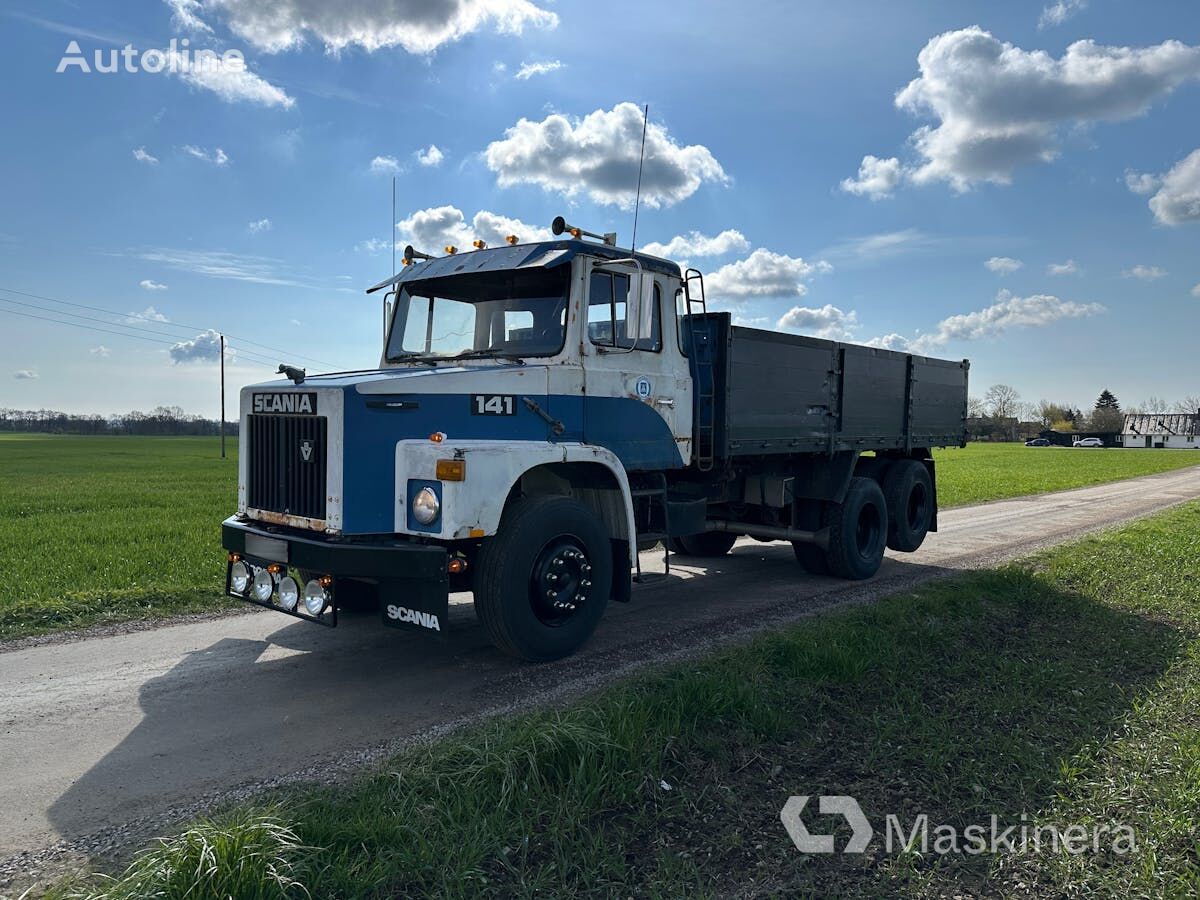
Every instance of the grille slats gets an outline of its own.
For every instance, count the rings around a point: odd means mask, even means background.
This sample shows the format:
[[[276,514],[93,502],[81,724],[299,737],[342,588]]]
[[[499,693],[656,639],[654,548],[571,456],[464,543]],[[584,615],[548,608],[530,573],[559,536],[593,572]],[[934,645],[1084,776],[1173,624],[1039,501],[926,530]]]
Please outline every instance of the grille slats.
[[[251,508],[307,518],[324,520],[326,516],[326,485],[327,419],[323,417],[280,415],[250,415],[248,419],[249,429],[249,467],[248,503]],[[312,441],[311,459],[307,461],[302,456],[302,444],[307,441]]]

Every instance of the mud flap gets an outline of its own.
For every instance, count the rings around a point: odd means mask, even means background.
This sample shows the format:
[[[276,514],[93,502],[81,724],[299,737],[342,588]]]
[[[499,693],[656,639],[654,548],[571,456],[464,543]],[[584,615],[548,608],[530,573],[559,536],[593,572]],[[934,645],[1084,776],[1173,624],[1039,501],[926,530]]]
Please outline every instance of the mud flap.
[[[380,611],[383,624],[390,627],[419,631],[427,634],[444,635],[448,626],[448,585],[446,581],[386,579],[380,582]]]

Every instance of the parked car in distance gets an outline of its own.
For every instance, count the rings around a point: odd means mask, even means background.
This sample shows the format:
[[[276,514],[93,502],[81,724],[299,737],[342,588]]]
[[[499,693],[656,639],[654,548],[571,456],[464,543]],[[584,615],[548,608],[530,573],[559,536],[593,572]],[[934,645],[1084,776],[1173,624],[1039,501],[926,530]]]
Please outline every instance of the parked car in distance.
[[[1025,442],[1025,446],[1030,447],[1046,447],[1051,446],[1051,442],[1047,439],[1043,438],[1035,438]]]
[[[1079,439],[1074,441],[1072,446],[1078,448],[1104,447],[1103,441],[1100,438],[1090,437]]]

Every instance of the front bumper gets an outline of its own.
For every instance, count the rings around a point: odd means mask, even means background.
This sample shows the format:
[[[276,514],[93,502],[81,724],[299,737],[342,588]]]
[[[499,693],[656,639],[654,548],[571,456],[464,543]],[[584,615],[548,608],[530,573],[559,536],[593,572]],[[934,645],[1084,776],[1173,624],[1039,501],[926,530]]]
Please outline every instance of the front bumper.
[[[444,547],[384,535],[372,540],[353,541],[337,540],[243,520],[233,517],[222,523],[222,542],[225,550],[258,568],[276,565],[286,572],[331,577],[332,602],[321,616],[309,616],[299,605],[296,610],[286,610],[275,601],[259,601],[231,590],[228,573],[233,561],[227,563],[226,591],[230,596],[313,622],[336,627],[339,583],[349,579],[377,585],[382,623],[391,627],[441,632],[446,622],[449,595],[448,552]]]

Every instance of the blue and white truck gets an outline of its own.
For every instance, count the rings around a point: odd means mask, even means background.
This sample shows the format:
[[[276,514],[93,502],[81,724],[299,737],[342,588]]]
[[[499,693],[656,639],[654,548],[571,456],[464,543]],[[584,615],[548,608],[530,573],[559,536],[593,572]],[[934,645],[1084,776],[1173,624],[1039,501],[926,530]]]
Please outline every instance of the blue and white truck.
[[[720,557],[742,536],[792,543],[799,565],[806,571],[862,580],[877,572],[886,547],[911,553],[937,525],[937,490],[931,448],[965,443],[968,363],[732,325],[729,313],[706,311],[701,272],[615,246],[615,235],[593,235],[556,218],[551,241],[524,243],[512,235],[503,246],[429,256],[408,247],[401,271],[367,292],[387,290],[385,346],[377,369],[317,375],[281,366],[288,379],[243,388],[237,513],[222,524],[229,595],[311,621],[336,626],[339,606],[376,608],[384,626],[444,633],[450,592],[471,591],[479,620],[496,646],[527,661],[567,656],[592,635],[609,601],[629,602],[640,571],[637,551],[662,543],[668,557]]]

